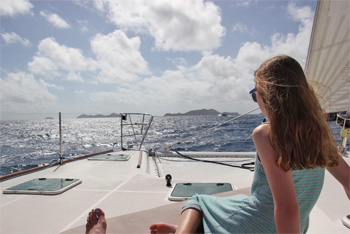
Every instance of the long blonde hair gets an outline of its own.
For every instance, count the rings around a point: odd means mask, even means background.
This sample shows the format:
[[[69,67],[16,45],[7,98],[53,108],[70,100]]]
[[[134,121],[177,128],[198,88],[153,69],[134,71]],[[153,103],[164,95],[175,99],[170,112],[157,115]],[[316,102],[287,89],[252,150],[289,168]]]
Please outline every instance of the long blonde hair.
[[[308,83],[300,64],[294,59],[285,55],[280,55],[269,59],[262,63],[255,73],[256,88],[264,103],[270,125],[270,140],[273,148],[275,149],[279,156],[277,163],[283,170],[336,166],[339,162],[337,147],[330,129],[326,121],[326,116],[320,105],[312,88]]]

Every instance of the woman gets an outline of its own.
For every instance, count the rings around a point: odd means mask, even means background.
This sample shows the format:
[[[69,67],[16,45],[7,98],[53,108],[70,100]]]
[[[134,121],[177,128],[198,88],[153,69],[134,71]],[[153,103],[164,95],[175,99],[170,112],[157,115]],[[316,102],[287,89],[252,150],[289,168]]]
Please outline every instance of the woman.
[[[179,224],[175,225],[163,223],[157,223],[150,226],[151,233],[195,233],[203,227],[205,233],[306,233],[309,221],[309,215],[318,198],[323,184],[325,168],[343,185],[346,195],[350,198],[350,170],[348,165],[339,155],[330,129],[326,121],[325,116],[310,85],[308,84],[302,69],[298,62],[291,57],[282,55],[271,58],[264,62],[255,73],[255,88],[250,93],[268,119],[269,123],[258,126],[253,132],[253,140],[257,150],[257,157],[251,197],[240,195],[222,198],[204,195],[194,195],[183,208]]]
[[[269,123],[258,126],[253,132],[253,140],[257,150],[255,173],[250,197],[239,195],[224,198],[204,195],[195,195],[185,205],[178,225],[163,223],[157,223],[150,226],[151,233],[193,233],[203,230],[208,233],[306,233],[309,222],[309,215],[317,200],[321,191],[324,179],[325,167],[343,186],[346,194],[350,200],[350,167],[339,155],[331,131],[326,122],[324,114],[312,89],[308,84],[302,69],[298,62],[291,57],[282,55],[271,58],[265,61],[255,73],[255,88],[250,93],[268,119]],[[106,223],[103,211],[99,209],[89,213],[86,233],[106,233]]]

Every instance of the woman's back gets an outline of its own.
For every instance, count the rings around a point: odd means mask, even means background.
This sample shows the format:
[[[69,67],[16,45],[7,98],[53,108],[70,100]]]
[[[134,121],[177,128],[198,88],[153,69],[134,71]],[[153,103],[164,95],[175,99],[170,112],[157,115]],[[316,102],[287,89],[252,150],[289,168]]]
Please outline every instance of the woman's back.
[[[317,200],[321,192],[324,180],[325,169],[321,168],[312,169],[294,170],[292,172],[295,190],[300,212],[301,230],[302,234],[306,232],[308,228],[309,219],[309,215]],[[264,169],[261,164],[259,159],[257,159],[255,171],[256,170],[252,187],[252,204],[256,204],[258,213],[262,222],[258,222],[262,225],[261,229],[272,228],[268,231],[276,232],[274,214],[274,203],[272,195],[266,176]]]

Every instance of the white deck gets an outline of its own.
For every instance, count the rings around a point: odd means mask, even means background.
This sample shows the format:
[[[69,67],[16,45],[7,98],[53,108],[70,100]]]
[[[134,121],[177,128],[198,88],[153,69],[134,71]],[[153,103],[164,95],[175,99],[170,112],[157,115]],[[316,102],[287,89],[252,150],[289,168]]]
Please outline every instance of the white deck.
[[[308,233],[345,233],[350,234],[350,229],[347,228],[342,224],[341,219],[343,217],[350,214],[350,202],[347,197],[342,186],[338,182],[331,174],[326,171],[325,182],[320,196],[316,205],[312,211],[310,217],[310,225]],[[350,164],[349,158],[346,158],[347,163]]]
[[[134,212],[147,212],[147,210],[175,203],[166,200],[170,191],[163,177],[170,172],[173,178],[172,183],[181,182],[230,182],[236,189],[249,188],[252,181],[253,172],[245,170],[210,164],[194,162],[174,162],[161,160],[162,170],[161,169],[162,178],[158,178],[153,158],[148,157],[144,152],[141,168],[136,170],[139,152],[133,151],[127,151],[131,156],[130,161],[93,161],[85,159],[70,163],[58,168],[54,167],[9,180],[0,183],[1,190],[35,178],[45,177],[50,178],[78,178],[82,180],[81,184],[59,195],[22,195],[4,194],[0,195],[1,204],[0,209],[1,220],[0,233],[58,233],[84,226],[86,222],[87,215],[92,208],[100,207],[106,212],[107,218],[126,217],[126,215],[132,216]],[[342,217],[350,213],[349,203],[341,187],[327,173],[326,182],[320,199],[312,213],[309,233],[346,233],[350,232],[340,221]],[[143,232],[147,234],[149,223],[140,223],[141,227],[145,225]],[[172,215],[177,218],[179,213],[172,210]],[[117,224],[108,223],[109,227]],[[154,220],[155,223],[163,220]],[[127,219],[133,222],[136,220]]]

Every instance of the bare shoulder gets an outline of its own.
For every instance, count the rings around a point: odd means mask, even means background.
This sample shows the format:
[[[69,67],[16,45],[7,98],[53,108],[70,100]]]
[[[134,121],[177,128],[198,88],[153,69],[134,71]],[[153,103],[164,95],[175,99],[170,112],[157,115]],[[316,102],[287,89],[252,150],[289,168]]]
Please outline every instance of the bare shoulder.
[[[273,148],[270,141],[270,128],[268,124],[262,124],[255,128],[252,135],[255,146],[260,157],[260,159],[264,159],[262,158],[268,159],[274,161],[277,159],[277,154],[275,150]]]
[[[259,140],[264,140],[269,139],[269,125],[267,124],[262,124],[260,125],[253,130],[253,135],[252,133],[253,139],[254,141]]]

